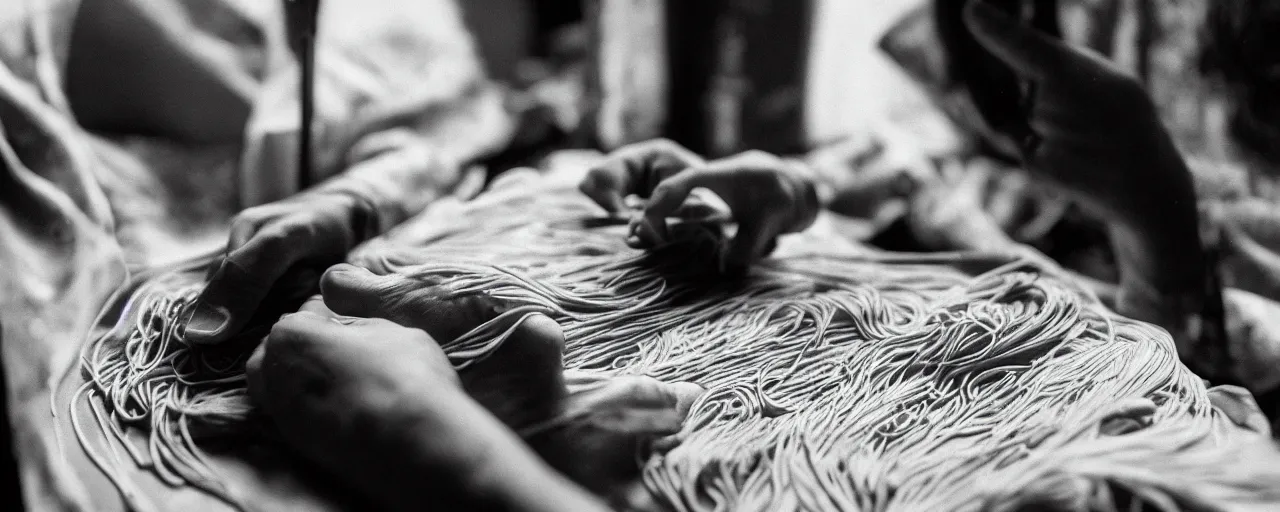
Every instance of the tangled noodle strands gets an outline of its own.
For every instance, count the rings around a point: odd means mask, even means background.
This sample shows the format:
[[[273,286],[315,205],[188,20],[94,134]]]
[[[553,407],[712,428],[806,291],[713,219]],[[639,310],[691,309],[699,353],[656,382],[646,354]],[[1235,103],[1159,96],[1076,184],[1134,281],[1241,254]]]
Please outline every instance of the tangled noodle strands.
[[[708,390],[693,406],[673,448],[643,456],[643,484],[662,506],[679,511],[742,510],[1014,510],[1018,505],[1047,502],[1110,509],[1108,482],[1152,502],[1178,507],[1154,476],[1137,473],[1147,459],[1221,461],[1213,454],[1234,435],[1208,400],[1204,384],[1179,363],[1168,334],[1150,325],[1115,316],[1067,281],[1045,276],[1033,263],[921,255],[801,256],[764,261],[743,283],[701,279],[720,240],[700,235],[649,255],[628,249],[617,232],[572,229],[553,222],[585,212],[580,200],[546,201],[538,207],[548,222],[528,222],[529,198],[478,205],[455,222],[480,228],[386,239],[351,256],[356,265],[443,283],[460,294],[480,291],[522,305],[444,347],[454,364],[461,368],[497,348],[511,324],[505,317],[545,312],[562,324],[566,339],[565,367],[614,375],[647,375],[669,382],[693,382]],[[173,315],[198,291],[196,279],[156,280],[135,293],[124,316],[135,320],[85,347],[83,396],[101,403],[92,409],[103,430],[121,435],[119,424],[140,426],[149,433],[148,454],[130,452],[135,463],[151,468],[167,482],[187,481],[230,500],[195,445],[193,425],[232,426],[246,421],[250,411],[243,388],[243,357],[215,361],[182,344]],[[1123,435],[1105,435],[1099,425],[1115,417],[1137,417],[1145,427]]]

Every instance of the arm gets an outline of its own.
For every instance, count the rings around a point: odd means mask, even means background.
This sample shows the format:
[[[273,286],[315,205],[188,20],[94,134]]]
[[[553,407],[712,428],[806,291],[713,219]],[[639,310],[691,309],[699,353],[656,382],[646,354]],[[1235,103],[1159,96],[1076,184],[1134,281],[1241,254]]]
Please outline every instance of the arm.
[[[880,141],[871,139],[856,139],[831,146],[818,149],[804,156],[801,161],[807,168],[814,183],[821,207],[842,215],[861,218],[875,217],[875,212],[890,201],[910,196],[919,186],[922,179],[919,169],[926,167],[923,157],[893,150]]]
[[[423,331],[384,320],[337,316],[318,300],[312,300],[299,313],[282,317],[245,366],[249,396],[294,450],[309,461],[388,510],[405,511],[443,509],[533,512],[607,510],[595,498],[548,467],[510,430],[468,395],[460,378],[437,343]]]
[[[1027,123],[1033,130],[1018,141],[1025,167],[1037,178],[1069,192],[1074,200],[1100,218],[1107,219],[1121,277],[1117,308],[1120,313],[1165,327],[1174,337],[1182,360],[1200,375],[1215,380],[1227,379],[1221,295],[1214,259],[1202,243],[1195,192],[1191,175],[1142,85],[1103,60],[1039,34],[991,7],[986,0],[973,0],[965,8],[965,22],[981,45],[1013,69],[1021,78],[1035,84],[1034,92],[1025,98]]]
[[[415,411],[400,431],[406,434],[400,449],[382,458],[382,463],[393,465],[390,472],[377,472],[366,479],[371,494],[379,496],[393,510],[409,512],[423,510],[430,506],[454,506],[464,509],[520,512],[601,511],[609,510],[599,500],[548,466],[508,428],[460,389],[449,389],[439,393],[423,393],[413,397],[414,403],[403,406],[405,410]],[[423,485],[432,480],[440,485]],[[458,492],[440,492],[445,489],[453,489]]]

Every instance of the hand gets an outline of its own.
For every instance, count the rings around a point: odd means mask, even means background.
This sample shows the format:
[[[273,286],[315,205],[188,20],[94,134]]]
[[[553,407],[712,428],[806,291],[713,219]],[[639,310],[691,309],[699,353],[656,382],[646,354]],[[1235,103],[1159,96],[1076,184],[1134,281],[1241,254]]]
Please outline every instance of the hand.
[[[1032,84],[1027,115],[1033,135],[1017,142],[1030,172],[1072,194],[1074,199],[1103,218],[1143,230],[1158,222],[1190,220],[1194,224],[1194,192],[1188,169],[1161,122],[1156,109],[1142,85],[1101,58],[1042,35],[981,0],[971,0],[965,10],[965,21],[980,44],[1013,69],[1016,75]],[[1183,210],[1175,220],[1166,217],[1171,203],[1190,201],[1174,209]]]
[[[632,245],[650,246],[665,242],[668,238],[666,218],[676,213],[695,188],[705,188],[713,192],[726,203],[739,227],[724,257],[723,267],[731,271],[739,271],[771,252],[779,235],[802,231],[813,223],[820,208],[815,184],[811,174],[802,164],[789,162],[761,151],[751,151],[688,170],[664,179],[654,187],[640,219],[633,220],[632,230],[638,240]]]
[[[1218,378],[1226,359],[1221,297],[1216,274],[1201,243],[1199,215],[1192,176],[1142,86],[1101,59],[1073,49],[1020,24],[982,0],[971,0],[964,10],[965,20],[978,42],[1033,86],[1028,103],[1028,122],[1032,133],[1017,142],[1025,165],[1032,175],[1060,187],[1082,206],[1107,221],[1120,273],[1121,284],[1116,306],[1121,314],[1160,325],[1172,334],[1184,363],[1206,378]]]
[[[458,372],[463,390],[508,427],[518,432],[530,446],[553,466],[589,489],[604,494],[615,492],[619,482],[636,476],[637,467],[630,463],[643,440],[676,433],[701,388],[691,383],[667,383],[648,377],[605,377],[577,372],[567,378],[562,362],[565,340],[559,325],[547,316],[536,313],[514,327],[509,337],[489,354]],[[463,333],[498,316],[499,310],[518,306],[483,294],[457,294],[441,281],[396,274],[381,275],[350,265],[331,267],[322,280],[323,302],[332,310],[345,315],[385,318],[404,326],[424,329],[448,348],[449,344],[433,333]]]
[[[439,347],[425,333],[383,320],[344,318],[327,311],[319,301],[311,301],[301,312],[283,317],[246,364],[248,388],[253,403],[271,419],[283,440],[302,456],[369,495],[383,500],[383,506],[390,509],[423,501],[412,492],[424,482],[442,479],[450,484],[462,484],[481,469],[483,448],[470,436],[469,427],[463,420],[469,406],[456,373]]]
[[[669,235],[666,218],[675,215],[683,206],[695,188],[705,188],[713,192],[726,203],[738,225],[738,231],[725,255],[724,267],[739,271],[754,261],[767,255],[779,235],[803,230],[812,224],[820,208],[815,183],[811,173],[802,164],[789,162],[763,152],[752,151],[706,164],[686,150],[667,141],[653,141],[626,147],[614,153],[600,166],[591,170],[580,188],[591,198],[609,211],[625,211],[624,194],[633,194],[648,199],[642,218],[633,219],[631,245],[636,246],[652,246],[665,242]]]
[[[656,139],[626,146],[611,153],[602,164],[590,170],[579,186],[580,190],[602,207],[612,213],[623,213],[629,211],[624,198],[633,194],[643,198],[647,197],[659,183],[671,176],[692,167],[700,166],[705,163],[700,157],[675,143],[665,139]]]
[[[545,465],[507,428],[464,393],[461,380],[438,345],[421,330],[403,327],[386,320],[342,317],[329,310],[321,300],[313,299],[303,306],[302,312],[282,318],[248,361],[246,371],[250,398],[275,424],[286,443],[322,469],[376,501],[378,509],[397,511],[430,510],[509,510],[535,512],[567,510],[606,510],[597,500]]]
[[[185,338],[189,343],[206,344],[221,342],[240,331],[254,314],[268,293],[293,269],[315,267],[321,269],[343,260],[352,247],[378,230],[374,218],[355,195],[337,192],[313,192],[278,202],[247,209],[233,220],[226,256],[214,273],[196,303],[192,305]],[[311,277],[319,277],[317,270]]]
[[[321,281],[324,304],[341,315],[386,319],[401,325],[425,331],[437,342],[447,346],[459,336],[519,305],[481,293],[458,294],[436,278],[419,278],[398,274],[378,275],[356,266],[341,264],[328,270]],[[513,331],[503,344],[491,353],[460,371],[461,382],[466,392],[509,427],[520,429],[557,413],[566,394],[562,358],[565,339],[558,323],[545,315],[535,314],[514,325],[519,318],[513,318]]]

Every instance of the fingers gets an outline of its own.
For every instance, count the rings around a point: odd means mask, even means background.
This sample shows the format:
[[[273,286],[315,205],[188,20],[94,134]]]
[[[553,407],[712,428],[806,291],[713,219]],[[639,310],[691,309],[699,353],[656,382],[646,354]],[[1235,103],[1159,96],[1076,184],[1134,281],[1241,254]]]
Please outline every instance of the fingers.
[[[400,320],[392,317],[397,315],[395,308],[388,308],[384,303],[389,300],[393,301],[411,291],[413,283],[398,274],[378,275],[362,268],[347,264],[341,264],[328,269],[321,281],[321,289],[325,305],[336,313],[346,316],[372,318],[387,318],[393,321]]]
[[[753,262],[766,257],[773,248],[774,242],[781,233],[776,223],[769,220],[760,220],[739,224],[738,231],[724,255],[722,266],[723,270],[732,273],[741,273]]]
[[[274,218],[264,209],[273,205],[268,205],[247,210],[236,216],[231,227],[227,252],[230,253],[240,248],[249,242],[254,234],[266,223]]]
[[[357,317],[383,318],[404,326],[423,330],[439,343],[447,344],[513,307],[514,303],[479,292],[456,293],[447,286],[432,278],[394,274],[379,276],[359,267],[343,264],[331,268],[321,280],[321,289],[327,305],[335,312],[341,315]]]
[[[330,317],[322,314],[306,311],[283,316],[277,322],[268,336],[267,343],[279,344],[284,343],[316,343],[337,337],[346,326],[334,321],[334,317]]]
[[[563,373],[564,335],[559,324],[545,315],[534,314],[519,324],[503,344],[494,351],[459,373],[464,389],[506,425],[518,430],[543,421],[559,412],[562,400],[567,393]]]
[[[1061,73],[1066,69],[1065,65],[1075,57],[1073,51],[1061,42],[1048,37],[1028,25],[1022,23],[982,0],[970,0],[964,11],[964,21],[981,45],[1026,78],[1041,79]]]
[[[223,341],[238,332],[251,317],[270,290],[289,268],[311,254],[341,254],[343,241],[323,239],[317,231],[305,225],[279,227],[269,227],[257,233],[244,245],[229,253],[215,273],[191,310],[191,317],[187,324],[186,341],[195,344],[210,344]]]
[[[210,278],[210,281],[192,309],[185,336],[186,341],[193,344],[212,344],[225,340],[240,328],[267,293],[266,287],[261,279],[225,259]]]
[[[265,397],[265,393],[264,384],[262,376],[262,366],[267,344],[264,339],[264,342],[259,344],[246,362],[246,383],[247,391],[251,399],[256,403],[262,404]]]
[[[679,145],[663,138],[627,146],[615,151],[599,165],[591,169],[579,187],[582,192],[606,210],[616,213],[626,211],[625,197],[632,194],[647,196],[659,182],[688,168],[702,163],[701,158]]]
[[[298,312],[305,312],[331,318],[338,318],[339,316],[325,305],[322,295],[317,294],[311,297],[300,307]]]
[[[277,322],[246,364],[247,387],[252,399],[263,407],[274,408],[277,404],[272,400],[279,400],[284,395],[299,399],[298,392],[305,391],[313,396],[321,396],[327,392],[335,377],[321,364],[316,364],[317,344],[323,344],[333,336],[335,330],[343,327],[322,315],[307,312],[286,315]]]
[[[579,190],[607,211],[614,213],[626,212],[623,191],[629,188],[622,173],[610,167],[599,167],[591,170],[579,186]],[[606,165],[612,166],[616,164],[607,161]]]
[[[675,214],[689,197],[693,190],[700,187],[710,189],[725,200],[734,211],[735,217],[742,210],[730,200],[732,189],[735,183],[731,168],[712,164],[669,177],[656,185],[641,217],[633,227],[634,234],[645,244],[656,245],[668,239],[666,218]],[[750,186],[749,184],[738,182],[737,186]]]
[[[631,226],[638,245],[657,245],[668,239],[668,230],[665,220],[679,210],[695,188],[707,188],[726,202],[738,224],[738,230],[728,249],[722,254],[721,269],[730,272],[742,272],[753,262],[768,255],[779,235],[804,227],[806,221],[811,222],[817,207],[798,185],[798,178],[790,175],[785,162],[767,153],[749,152],[670,176],[655,188],[642,217]]]

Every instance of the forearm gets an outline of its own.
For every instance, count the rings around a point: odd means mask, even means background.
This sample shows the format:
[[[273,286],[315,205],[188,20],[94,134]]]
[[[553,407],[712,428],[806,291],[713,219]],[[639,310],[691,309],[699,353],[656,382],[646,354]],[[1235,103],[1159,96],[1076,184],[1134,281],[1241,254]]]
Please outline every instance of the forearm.
[[[904,168],[892,166],[879,166],[856,172],[848,165],[839,163],[821,152],[817,152],[806,157],[801,161],[807,168],[816,186],[817,196],[822,209],[854,217],[869,217],[872,211],[886,201],[896,197],[906,197],[914,190],[915,184]]]
[[[1203,295],[1205,275],[1209,268],[1201,233],[1201,225],[1194,187],[1188,168],[1170,144],[1167,154],[1148,165],[1159,165],[1161,179],[1143,185],[1144,193],[1127,199],[1128,205],[1116,217],[1109,228],[1124,295],[1154,295],[1153,300],[1163,297]]]
[[[424,496],[422,485],[413,485],[413,480],[421,480],[437,476],[452,480],[460,494],[453,501],[469,509],[519,512],[600,511],[608,510],[603,503],[546,465],[512,432],[474,401],[460,391],[439,399],[449,403],[423,404],[432,407],[441,407],[451,413],[426,415],[412,427],[411,439],[404,457],[406,481],[385,492],[394,500],[393,507],[400,510],[423,510],[425,505],[439,502],[438,492],[429,491]]]
[[[1223,384],[1233,383],[1226,371],[1231,367],[1227,359],[1223,305],[1215,254],[1205,244],[1214,245],[1216,241],[1203,239],[1196,198],[1189,174],[1180,159],[1168,165],[1171,171],[1168,182],[1151,184],[1150,194],[1135,199],[1135,214],[1110,226],[1110,234],[1120,275],[1120,284],[1116,307],[1121,314],[1157,324],[1169,331],[1177,345],[1180,357],[1196,374]]]

